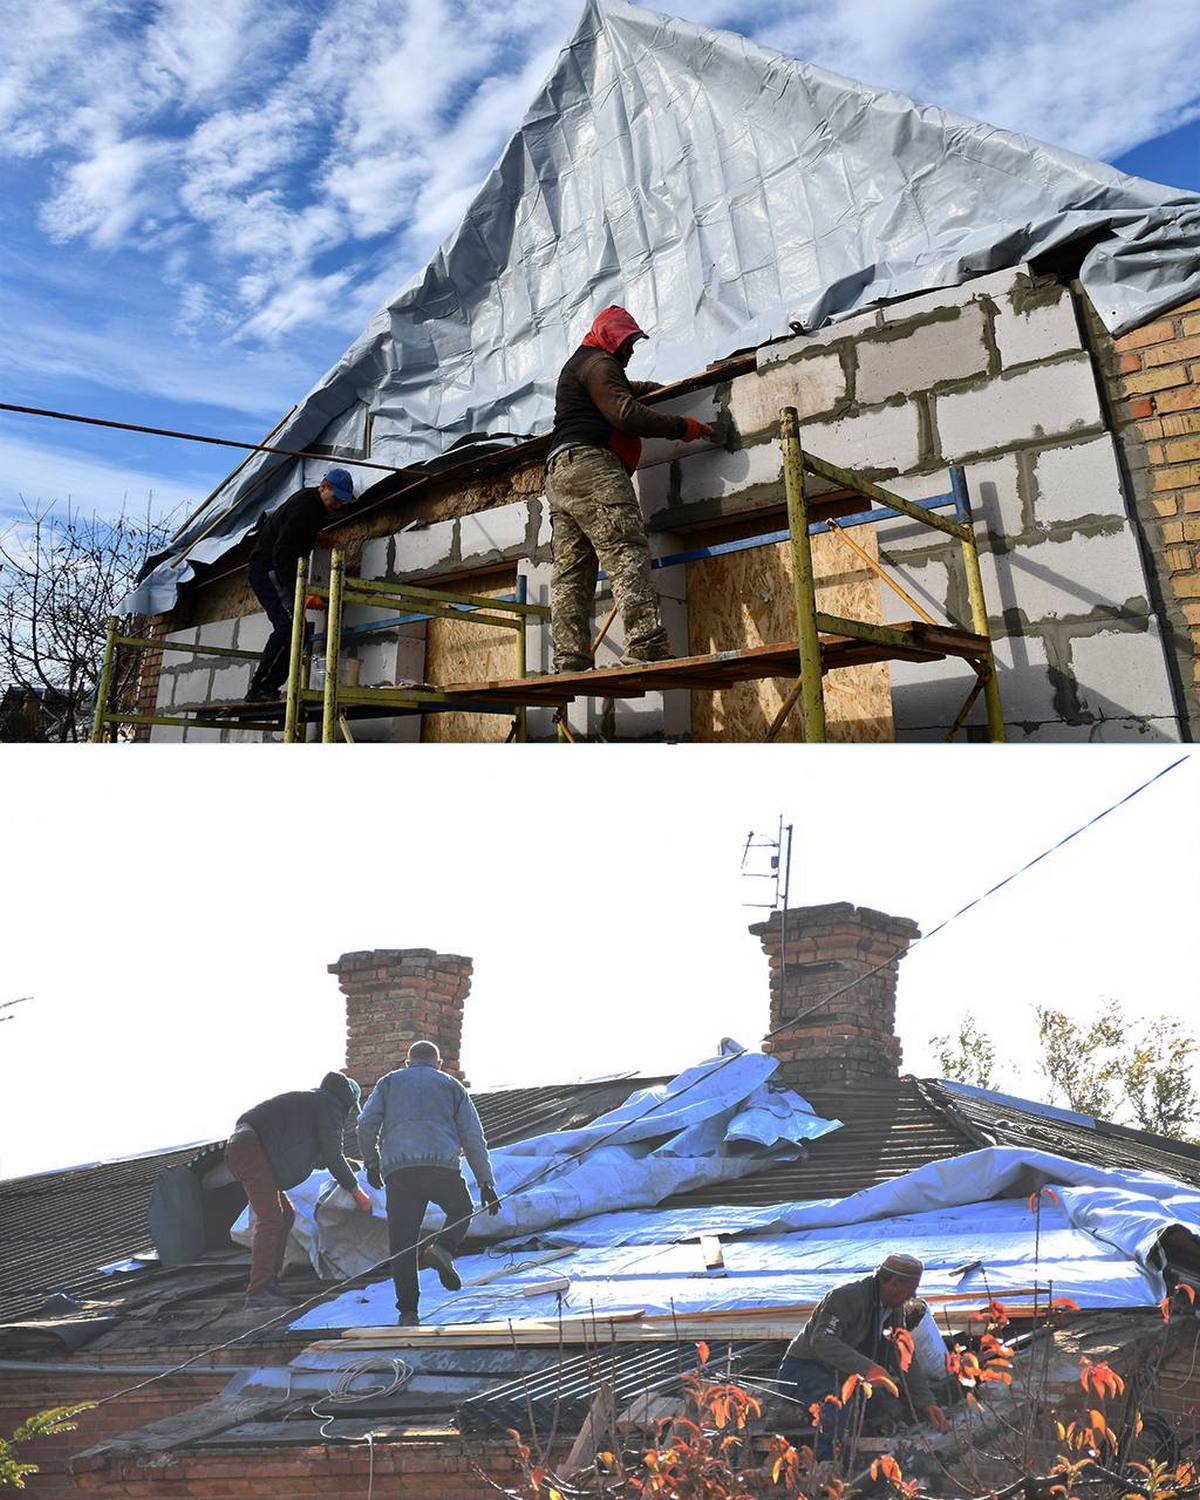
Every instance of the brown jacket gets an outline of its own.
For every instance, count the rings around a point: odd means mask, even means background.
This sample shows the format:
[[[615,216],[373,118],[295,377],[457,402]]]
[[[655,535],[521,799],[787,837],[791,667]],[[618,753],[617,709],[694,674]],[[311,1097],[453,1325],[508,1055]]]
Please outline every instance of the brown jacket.
[[[577,444],[617,450],[630,473],[636,467],[638,443],[620,442],[620,437],[635,440],[648,437],[680,439],[687,430],[686,418],[657,411],[637,399],[657,388],[651,383],[629,381],[619,360],[598,347],[580,346],[561,370],[556,390],[555,420],[550,449]]]

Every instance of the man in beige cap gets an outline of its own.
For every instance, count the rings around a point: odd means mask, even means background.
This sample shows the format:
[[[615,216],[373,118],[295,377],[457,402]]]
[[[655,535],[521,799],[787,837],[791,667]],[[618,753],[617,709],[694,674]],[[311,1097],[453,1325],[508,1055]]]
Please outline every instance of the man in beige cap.
[[[824,1296],[799,1334],[791,1341],[778,1372],[779,1388],[784,1395],[806,1406],[838,1391],[848,1376],[857,1373],[872,1383],[886,1377],[902,1390],[899,1402],[879,1384],[875,1386],[868,1411],[869,1418],[892,1417],[902,1421],[916,1413],[942,1431],[948,1430],[948,1419],[933,1398],[926,1380],[915,1361],[902,1373],[891,1333],[895,1328],[916,1326],[925,1308],[914,1300],[923,1269],[921,1261],[908,1254],[895,1252],[888,1255],[872,1275],[837,1286]],[[814,1456],[822,1461],[833,1459],[838,1441],[853,1409],[853,1401],[843,1408],[825,1407],[818,1430]]]

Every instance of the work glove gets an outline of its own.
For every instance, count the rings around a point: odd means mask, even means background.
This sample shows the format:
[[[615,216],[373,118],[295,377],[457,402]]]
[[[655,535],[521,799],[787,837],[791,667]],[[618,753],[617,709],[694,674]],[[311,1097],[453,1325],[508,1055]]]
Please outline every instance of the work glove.
[[[366,1168],[366,1177],[368,1182],[371,1187],[377,1190],[382,1190],[383,1186],[383,1182],[380,1168],[378,1164]]]
[[[310,610],[323,611],[327,608],[325,599],[319,595],[313,594],[308,594],[305,599],[305,611]]]
[[[359,1211],[370,1214],[373,1208],[372,1201],[369,1195],[361,1189],[356,1188],[353,1195],[356,1206]]]
[[[501,1207],[501,1202],[492,1184],[486,1184],[481,1189],[481,1204],[492,1217],[499,1214]]]
[[[692,442],[702,438],[713,438],[713,429],[711,425],[703,423],[689,416],[684,418],[686,426],[683,436],[683,441]]]

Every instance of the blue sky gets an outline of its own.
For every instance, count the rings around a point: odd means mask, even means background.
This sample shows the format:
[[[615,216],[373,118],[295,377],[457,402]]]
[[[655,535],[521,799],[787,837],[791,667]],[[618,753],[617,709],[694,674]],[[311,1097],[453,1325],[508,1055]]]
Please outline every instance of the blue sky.
[[[343,352],[374,311],[418,270],[454,227],[577,22],[579,6],[544,0],[321,0],[161,0],[156,5],[117,0],[0,0],[4,35],[21,38],[0,71],[0,149],[6,204],[0,277],[0,399],[253,440],[261,437]],[[1140,0],[1031,0],[996,10],[988,0],[892,0],[884,15],[875,0],[679,0],[656,8],[730,30],[837,71],[1051,141],[1174,185],[1200,190],[1200,102],[1195,73],[1178,62],[1200,52],[1200,6],[1158,8],[1150,29]],[[193,446],[0,415],[0,526],[22,503],[67,500],[110,514],[128,500],[186,514],[233,466],[224,455]]]

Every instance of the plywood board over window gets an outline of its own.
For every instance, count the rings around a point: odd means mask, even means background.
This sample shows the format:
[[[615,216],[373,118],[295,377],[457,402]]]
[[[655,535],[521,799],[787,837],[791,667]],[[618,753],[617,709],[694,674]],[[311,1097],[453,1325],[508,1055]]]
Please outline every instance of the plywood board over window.
[[[511,679],[517,675],[516,631],[508,628],[440,618],[427,622],[425,679],[432,684]],[[512,723],[508,715],[448,713],[424,715],[421,740],[431,743],[462,742],[504,742]],[[516,581],[515,569],[446,584],[449,591],[493,597],[515,593]]]
[[[700,654],[795,639],[797,634],[789,543],[701,559],[688,565],[689,651]],[[888,741],[894,737],[889,668],[884,661],[829,673],[824,679],[828,739],[844,741]],[[779,678],[738,684],[718,693],[692,693],[692,734],[697,741],[762,741],[795,679]],[[811,538],[818,610],[837,616],[878,623],[883,621],[879,580],[835,534],[821,532]],[[797,705],[777,738],[782,741],[802,740],[802,718]],[[875,527],[855,528],[855,540],[874,558],[879,554]]]

